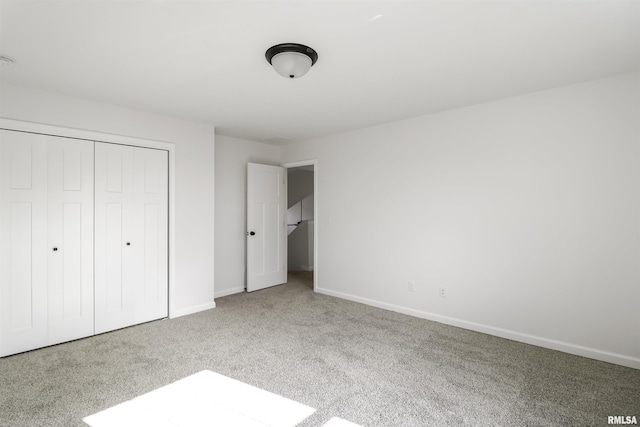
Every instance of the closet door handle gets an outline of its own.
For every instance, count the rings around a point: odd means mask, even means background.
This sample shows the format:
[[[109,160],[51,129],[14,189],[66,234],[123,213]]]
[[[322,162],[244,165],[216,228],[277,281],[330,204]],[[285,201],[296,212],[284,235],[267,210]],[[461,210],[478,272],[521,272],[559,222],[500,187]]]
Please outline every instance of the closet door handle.
[[[53,247],[53,250],[54,252],[59,250],[58,249],[57,247]]]
[[[126,242],[126,245],[129,246],[132,244],[130,242]]]

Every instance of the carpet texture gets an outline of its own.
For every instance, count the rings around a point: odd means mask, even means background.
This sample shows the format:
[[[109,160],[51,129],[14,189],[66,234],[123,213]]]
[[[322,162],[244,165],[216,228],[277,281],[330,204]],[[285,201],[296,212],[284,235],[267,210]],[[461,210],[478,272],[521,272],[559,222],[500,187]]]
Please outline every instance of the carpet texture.
[[[318,409],[301,426],[320,426],[336,416],[363,426],[606,426],[608,415],[633,415],[640,419],[640,371],[478,333],[314,293],[309,272],[291,274],[287,284],[248,294],[238,294],[216,299],[217,308],[171,320],[163,320],[0,359],[0,425],[4,427],[41,426],[84,426],[82,418],[206,369]]]

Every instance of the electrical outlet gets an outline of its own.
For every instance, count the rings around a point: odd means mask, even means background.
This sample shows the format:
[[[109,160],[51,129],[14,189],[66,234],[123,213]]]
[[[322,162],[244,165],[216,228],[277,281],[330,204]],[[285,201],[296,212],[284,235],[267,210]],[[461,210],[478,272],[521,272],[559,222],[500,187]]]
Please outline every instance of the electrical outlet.
[[[446,292],[444,287],[440,287],[439,290],[439,296],[442,298],[446,298]]]
[[[414,292],[415,290],[415,282],[413,281],[409,281],[408,284],[408,291],[410,292]]]

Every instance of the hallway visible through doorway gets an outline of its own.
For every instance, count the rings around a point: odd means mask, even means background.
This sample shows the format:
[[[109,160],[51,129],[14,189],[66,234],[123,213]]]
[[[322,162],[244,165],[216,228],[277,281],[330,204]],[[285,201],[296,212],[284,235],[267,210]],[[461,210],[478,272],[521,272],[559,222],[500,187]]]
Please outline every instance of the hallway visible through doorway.
[[[288,199],[287,206],[287,248],[287,259],[288,271],[313,271],[314,267],[314,166],[312,165],[287,169],[288,183],[287,195]]]

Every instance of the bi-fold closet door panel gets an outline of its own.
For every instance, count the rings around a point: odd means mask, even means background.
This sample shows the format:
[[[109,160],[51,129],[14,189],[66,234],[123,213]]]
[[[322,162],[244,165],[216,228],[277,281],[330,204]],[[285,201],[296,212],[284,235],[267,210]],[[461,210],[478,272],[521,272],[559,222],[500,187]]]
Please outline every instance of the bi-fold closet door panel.
[[[0,357],[67,341],[168,316],[168,152],[164,151],[0,129]]]
[[[93,142],[67,138],[51,137],[48,142],[48,246],[48,288],[49,336],[50,344],[62,342],[92,335],[94,331],[93,236],[94,202],[93,197],[94,163],[94,149]]]
[[[168,151],[101,143],[96,143],[95,152],[95,332],[100,333],[168,316]]]
[[[90,335],[94,333],[93,324],[93,143],[73,139],[6,130],[0,130],[0,357]]]
[[[11,354],[47,345],[48,341],[47,280],[47,202],[46,186],[47,146],[47,136],[0,130],[0,355]]]

